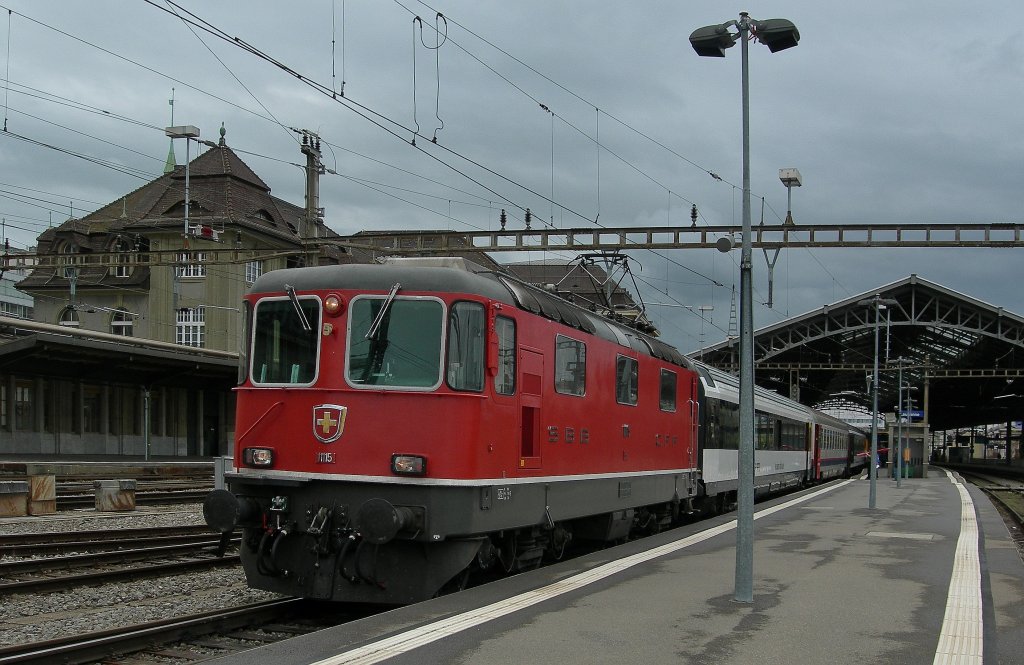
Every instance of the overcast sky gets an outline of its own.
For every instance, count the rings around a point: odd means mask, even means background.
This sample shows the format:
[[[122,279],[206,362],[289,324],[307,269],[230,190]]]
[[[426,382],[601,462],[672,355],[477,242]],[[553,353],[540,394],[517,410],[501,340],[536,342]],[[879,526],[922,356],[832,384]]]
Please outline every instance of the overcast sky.
[[[1021,100],[1024,95],[1024,47],[1012,27],[1014,7],[1007,1],[906,3],[871,0],[842,6],[808,0],[729,6],[710,0],[615,2],[437,0],[429,5],[412,0],[210,1],[1,0],[0,62],[5,130],[0,136],[0,212],[12,247],[29,247],[42,230],[116,200],[161,173],[170,143],[162,129],[172,123],[198,126],[204,139],[216,141],[223,122],[227,142],[283,199],[304,206],[299,139],[290,127],[319,133],[328,173],[320,183],[327,223],[338,233],[392,229],[495,229],[500,209],[508,209],[510,228],[522,228],[523,209],[531,208],[535,226],[690,225],[690,205],[697,204],[701,225],[741,225],[741,122],[739,46],[722,59],[697,57],[687,40],[694,28],[735,19],[744,8],[756,19],[788,18],[801,30],[800,46],[773,54],[761,44],[750,45],[753,222],[776,223],[786,215],[786,190],[777,177],[779,168],[798,167],[805,184],[792,192],[796,224],[1021,222],[1024,185]],[[759,328],[907,277],[911,273],[1016,313],[1024,313],[1021,249],[951,250],[783,250],[775,269],[774,308],[768,309],[765,257],[755,249],[755,325]],[[686,351],[722,340],[728,328],[732,288],[738,285],[738,250],[726,256],[709,249],[630,253],[642,296],[665,339]],[[268,61],[180,20],[186,11],[314,82],[312,87]],[[537,253],[501,256],[507,260],[572,258]],[[185,161],[184,143],[175,146],[179,164]]]

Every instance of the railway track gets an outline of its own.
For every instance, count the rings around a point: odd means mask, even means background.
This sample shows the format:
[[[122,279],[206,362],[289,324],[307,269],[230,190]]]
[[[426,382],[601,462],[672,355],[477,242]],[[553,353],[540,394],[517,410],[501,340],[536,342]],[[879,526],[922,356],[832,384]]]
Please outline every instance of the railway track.
[[[384,610],[340,603],[319,603],[302,599],[285,598],[275,600],[181,616],[56,639],[0,648],[0,665],[28,664],[49,665],[53,663],[75,664],[101,662],[105,665],[117,665],[121,663],[162,662],[167,658],[193,662],[235,653],[372,615]]]
[[[306,615],[301,611],[305,602],[297,599],[285,599],[170,618],[164,620],[130,625],[114,629],[76,635],[69,637],[0,648],[0,665],[18,664],[85,663],[100,660],[105,663],[117,663],[119,655],[137,660],[140,652],[159,657],[180,657],[191,652],[195,661],[196,650],[189,648],[187,641],[214,634],[228,636],[235,632],[245,630],[246,634],[237,639],[237,651],[252,648],[253,637],[260,636],[252,629],[259,626],[278,628],[272,622],[285,621],[291,630],[277,630],[287,636],[308,632],[324,626],[315,623],[303,630],[300,623],[293,621],[296,615]],[[218,649],[221,655],[231,652],[229,641],[221,640],[223,647]],[[282,638],[267,630],[264,637],[267,642]]]
[[[0,535],[0,559],[7,556],[20,557],[35,557],[39,555],[51,555],[87,551],[93,552],[126,549],[126,543],[157,545],[163,545],[190,542],[197,538],[211,539],[211,530],[206,524],[176,527],[158,527],[87,531],[56,532]]]
[[[31,536],[9,536],[0,538],[0,553],[8,553],[0,563],[0,596],[12,593],[25,593],[170,575],[238,564],[239,556],[233,552],[218,557],[219,549],[236,546],[241,538],[235,537],[225,542],[207,529],[181,533],[182,528],[172,530],[162,529],[74,533],[70,534],[35,534]],[[65,551],[74,551],[80,553],[53,555]]]
[[[1008,531],[1020,554],[1024,560],[1024,481],[1016,476],[998,476],[987,473],[981,473],[961,470],[960,474],[986,494],[994,504],[1006,523]]]
[[[170,490],[155,490],[135,491],[135,504],[151,505],[149,504],[190,503],[201,502],[213,488],[212,484],[208,487]],[[56,503],[58,511],[84,507],[91,507],[95,505],[95,496],[91,491],[86,494],[66,494],[58,493]]]

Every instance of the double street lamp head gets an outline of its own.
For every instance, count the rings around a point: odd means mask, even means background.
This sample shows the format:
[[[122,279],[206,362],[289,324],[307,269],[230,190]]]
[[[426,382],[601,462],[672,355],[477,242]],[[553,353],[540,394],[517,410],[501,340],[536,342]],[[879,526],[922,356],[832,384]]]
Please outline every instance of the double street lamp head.
[[[706,26],[693,31],[689,38],[691,45],[699,56],[708,57],[725,57],[725,49],[735,45],[736,35],[728,31],[728,27],[736,22],[730,22],[720,25]]]
[[[740,13],[740,21],[730,21],[723,24],[701,27],[691,33],[689,40],[696,53],[704,57],[724,57],[726,49],[732,47],[743,32],[749,29],[754,38],[767,46],[772,53],[796,46],[799,40],[799,32],[793,23],[786,19],[751,20],[746,13]],[[730,27],[737,27],[739,33],[728,32]]]

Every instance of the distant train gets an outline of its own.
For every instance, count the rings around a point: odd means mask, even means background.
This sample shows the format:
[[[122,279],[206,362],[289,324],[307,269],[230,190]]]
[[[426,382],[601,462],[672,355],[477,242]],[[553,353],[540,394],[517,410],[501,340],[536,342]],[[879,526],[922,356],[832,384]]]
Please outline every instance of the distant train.
[[[726,511],[735,502],[739,429],[737,380],[733,376],[692,361],[663,342],[500,273],[491,272],[460,258],[390,260],[381,265],[342,265],[280,270],[261,275],[245,299],[246,333],[238,387],[234,467],[226,475],[227,490],[214,491],[203,505],[207,523],[220,532],[243,528],[242,561],[250,586],[307,598],[398,604],[421,601],[481,570],[512,572],[534,567],[546,558],[560,558],[571,540],[613,541],[666,528],[685,514]],[[755,481],[758,495],[851,474],[865,464],[863,432],[769,391],[756,390]]]

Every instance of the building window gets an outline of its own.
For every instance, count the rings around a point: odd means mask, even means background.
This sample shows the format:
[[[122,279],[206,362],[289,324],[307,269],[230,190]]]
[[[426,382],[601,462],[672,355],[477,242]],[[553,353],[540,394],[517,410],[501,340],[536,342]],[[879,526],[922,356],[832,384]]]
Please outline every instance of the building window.
[[[154,388],[150,389],[149,402],[150,434],[158,436],[163,434],[163,417],[164,393],[161,388]]]
[[[176,343],[183,345],[195,347],[205,347],[205,307],[198,308],[186,308],[178,310],[177,314],[176,335]]]
[[[103,394],[101,387],[93,385],[85,385],[83,388],[83,433],[101,433],[102,404]]]
[[[32,308],[21,304],[3,301],[4,302],[0,302],[0,313],[16,318],[32,318]]]
[[[133,315],[126,310],[122,309],[118,309],[113,313],[110,325],[112,334],[129,337],[133,336]]]
[[[32,381],[26,380],[18,380],[15,384],[15,409],[14,430],[29,431],[34,428],[34,391]]]
[[[139,417],[141,408],[140,399],[140,392],[137,388],[130,386],[124,386],[111,391],[112,407],[108,411],[108,433],[132,436],[140,434]]]
[[[586,380],[586,347],[583,342],[560,335],[556,335],[555,346],[555,388],[558,393],[581,396],[585,394]]]
[[[115,264],[111,268],[111,273],[116,277],[123,278],[130,277],[132,270],[132,247],[130,242],[122,238],[118,237],[115,242],[113,249],[116,254],[115,259]]]
[[[638,400],[638,362],[636,359],[624,356],[618,356],[616,364],[616,399],[618,403],[629,405],[636,405]]]
[[[257,260],[253,261],[247,262],[245,268],[245,279],[247,284],[253,284],[262,273],[262,262]]]
[[[206,276],[206,264],[207,256],[206,252],[184,252],[178,254],[178,264],[175,268],[176,277],[189,278],[202,278]]]
[[[73,255],[76,253],[76,247],[72,244],[68,243],[61,249],[61,253],[65,255],[65,258],[60,262],[64,264],[63,273],[63,277],[70,280],[77,279],[78,269],[73,265],[74,261]]]
[[[69,327],[80,327],[80,319],[77,311],[72,305],[63,309],[58,320],[59,325]]]

